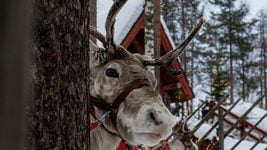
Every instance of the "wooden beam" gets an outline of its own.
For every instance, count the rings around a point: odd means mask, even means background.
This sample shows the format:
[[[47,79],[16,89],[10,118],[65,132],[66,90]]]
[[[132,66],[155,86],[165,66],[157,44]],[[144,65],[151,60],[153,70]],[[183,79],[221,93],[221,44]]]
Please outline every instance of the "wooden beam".
[[[130,31],[122,42],[121,45],[127,49],[138,33],[141,29],[144,23],[144,13],[142,13],[135,23]]]
[[[181,83],[183,91],[185,95],[186,99],[190,100],[194,97],[193,92],[190,86],[189,87],[189,82],[187,80],[185,75],[183,74],[177,77],[179,82]],[[160,30],[161,34],[161,42],[164,49],[164,54],[168,52],[174,48],[172,47],[167,35],[164,30],[162,25]],[[178,60],[176,58],[176,60],[172,62],[172,65],[175,70],[181,70],[182,68]]]

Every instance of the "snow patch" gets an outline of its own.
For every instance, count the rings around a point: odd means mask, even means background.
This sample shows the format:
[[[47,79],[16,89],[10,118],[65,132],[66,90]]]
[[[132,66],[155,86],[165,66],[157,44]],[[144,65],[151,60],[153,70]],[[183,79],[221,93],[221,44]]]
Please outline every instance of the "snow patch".
[[[145,1],[143,0],[128,0],[122,8],[117,15],[114,30],[115,28],[114,35],[114,39],[117,44],[122,44],[123,41],[133,26],[144,10]],[[104,35],[106,35],[105,24],[109,9],[110,9],[113,3],[113,0],[98,0],[97,3],[97,30]],[[170,35],[170,33],[162,16],[161,17],[160,21],[163,28],[173,49],[175,48],[175,45]],[[100,46],[102,46],[101,42],[96,43]]]
[[[256,142],[252,142],[250,141],[245,140],[243,141],[234,149],[239,150],[247,150],[251,148],[255,143]],[[225,150],[230,150],[238,141],[238,139],[234,139],[229,137],[226,137],[224,141]],[[266,150],[267,146],[267,144],[260,143],[253,149],[258,150]]]
[[[119,12],[116,18],[115,26],[114,28],[115,30],[114,35],[114,39],[117,44],[121,44],[123,40],[127,35],[131,28],[134,24],[141,14],[144,8],[144,0],[130,0],[129,2],[128,0]],[[104,36],[106,33],[105,27],[105,23],[108,13],[108,12],[111,7],[113,3],[113,0],[98,0],[97,3],[97,30],[103,34]]]
[[[213,126],[207,123],[203,123],[200,127],[194,134],[196,137],[201,138],[205,135],[208,130]],[[193,118],[189,120],[188,123],[189,128],[192,129],[198,124],[200,120]],[[212,130],[206,138],[207,139],[208,139],[212,140],[215,135],[216,137],[216,128]]]
[[[257,107],[253,107],[255,108],[247,115],[247,121],[253,124],[255,124],[260,118],[264,116],[265,113],[267,113],[267,111]],[[232,112],[238,116],[242,116],[253,104],[246,102],[240,101],[242,102],[240,102],[233,108]],[[266,131],[267,131],[267,117],[265,117],[257,127],[258,127]],[[229,108],[232,106],[228,106],[225,108]]]

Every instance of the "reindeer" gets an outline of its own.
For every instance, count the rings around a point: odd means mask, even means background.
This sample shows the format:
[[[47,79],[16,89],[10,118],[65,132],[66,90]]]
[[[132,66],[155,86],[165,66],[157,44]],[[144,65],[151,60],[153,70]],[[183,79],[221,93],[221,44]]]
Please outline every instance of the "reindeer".
[[[90,101],[90,150],[115,150],[120,140],[132,145],[143,145],[152,146],[157,144],[162,140],[171,135],[173,128],[177,121],[176,117],[172,115],[163,102],[159,93],[156,89],[157,82],[155,76],[154,76],[146,70],[146,66],[152,65],[165,66],[170,66],[171,62],[181,54],[186,46],[200,28],[204,20],[201,20],[200,22],[184,42],[182,42],[178,48],[159,58],[153,59],[143,55],[137,54],[132,54],[122,47],[114,43],[114,25],[116,16],[127,0],[116,0],[109,11],[105,25],[106,31],[106,37],[94,29],[90,27],[90,33],[104,44],[104,48],[99,47],[90,40]],[[172,72],[176,72],[174,70],[170,69]]]

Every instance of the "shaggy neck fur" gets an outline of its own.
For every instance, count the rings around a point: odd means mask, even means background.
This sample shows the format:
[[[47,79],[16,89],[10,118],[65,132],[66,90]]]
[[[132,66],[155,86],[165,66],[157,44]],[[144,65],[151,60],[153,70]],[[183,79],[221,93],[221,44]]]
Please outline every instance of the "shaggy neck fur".
[[[97,128],[90,132],[90,150],[116,150],[117,146],[121,139],[117,135],[109,133],[103,126],[104,125],[101,125],[97,127]],[[94,107],[94,108],[96,115],[97,118],[101,117],[104,113],[101,111],[96,107]],[[95,96],[96,96],[96,92],[95,92],[94,88],[90,88],[90,95]],[[90,123],[91,123],[95,121],[94,117],[90,114]],[[90,80],[90,86],[93,87],[94,87],[92,80]],[[108,121],[110,120],[105,120]],[[109,125],[111,125],[110,123]]]
[[[101,125],[97,127],[97,128],[90,132],[90,150],[116,150],[116,148],[121,139],[120,138],[120,137],[114,134],[109,133],[103,126],[104,125]],[[102,113],[99,111],[98,111],[96,107],[94,107],[96,111],[96,116],[98,117],[102,116]],[[93,116],[90,113],[90,123],[94,122]],[[106,121],[108,121],[107,119]]]

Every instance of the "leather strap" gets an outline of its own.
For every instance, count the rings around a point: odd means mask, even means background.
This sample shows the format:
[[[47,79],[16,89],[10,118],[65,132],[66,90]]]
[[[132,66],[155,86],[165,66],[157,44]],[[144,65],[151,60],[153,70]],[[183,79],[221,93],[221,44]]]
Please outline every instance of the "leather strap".
[[[149,86],[149,82],[148,79],[137,79],[133,81],[130,85],[126,87],[124,91],[119,95],[113,103],[112,107],[114,108],[112,109],[118,109],[119,106],[125,99],[129,94],[129,93],[135,89],[145,86]]]
[[[90,97],[89,101],[90,105],[93,105],[102,110],[107,111],[111,111],[112,109],[112,104],[110,104],[106,102],[102,99],[94,97],[90,95]]]
[[[150,85],[148,79],[144,78],[146,79],[137,79],[135,80],[127,86],[124,90],[115,100],[112,104],[110,104],[104,101],[103,99],[94,97],[90,95],[90,99],[89,101],[90,105],[93,105],[100,109],[104,111],[111,111],[110,118],[113,125],[118,132],[116,121],[117,119],[117,110],[119,107],[119,106],[125,99],[129,94],[129,93],[135,89],[140,88],[144,86],[148,86]]]

